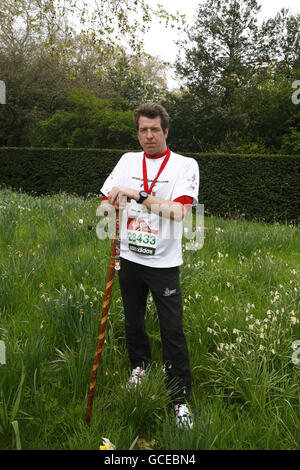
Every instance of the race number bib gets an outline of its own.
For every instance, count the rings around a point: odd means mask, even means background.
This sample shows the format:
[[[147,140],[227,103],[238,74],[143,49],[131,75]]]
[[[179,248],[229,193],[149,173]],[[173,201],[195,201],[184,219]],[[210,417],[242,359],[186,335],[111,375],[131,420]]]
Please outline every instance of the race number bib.
[[[154,255],[156,250],[158,235],[158,231],[150,228],[143,218],[132,218],[128,219],[127,226],[128,246],[130,250],[138,254],[149,255]]]

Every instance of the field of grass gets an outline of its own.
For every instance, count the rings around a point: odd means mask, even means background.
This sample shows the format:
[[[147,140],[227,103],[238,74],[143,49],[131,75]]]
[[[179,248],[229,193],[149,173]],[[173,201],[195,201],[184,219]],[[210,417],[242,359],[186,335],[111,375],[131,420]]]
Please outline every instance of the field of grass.
[[[5,189],[0,192],[0,384],[0,449],[98,449],[104,436],[120,450],[136,449],[144,447],[158,450],[189,449],[298,449],[300,444],[300,367],[297,363],[300,335],[300,228],[294,226],[205,217],[205,241],[202,249],[197,251],[184,250],[184,264],[181,269],[185,329],[190,352],[193,386],[190,406],[194,417],[193,431],[178,431],[175,425],[162,370],[160,333],[154,304],[150,295],[147,307],[147,325],[152,344],[153,366],[145,381],[138,389],[130,392],[125,387],[130,371],[125,345],[122,302],[117,277],[114,284],[104,347],[97,379],[95,398],[90,427],[85,421],[88,388],[99,328],[102,302],[110,254],[110,240],[100,241],[96,235],[95,228],[99,220],[95,212],[101,200],[94,196],[82,198],[64,194],[53,196],[35,197]]]

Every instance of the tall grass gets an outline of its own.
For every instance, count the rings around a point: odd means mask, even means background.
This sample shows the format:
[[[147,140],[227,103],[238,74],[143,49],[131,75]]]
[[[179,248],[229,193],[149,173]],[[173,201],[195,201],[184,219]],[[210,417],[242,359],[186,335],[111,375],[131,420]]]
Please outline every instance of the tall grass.
[[[299,365],[292,361],[296,340],[300,340],[300,249],[300,229],[296,226],[248,222],[243,219],[227,220],[205,216],[205,245],[198,251],[184,250],[184,264],[181,269],[185,330],[190,352],[193,382],[191,406],[195,424],[192,431],[177,429],[164,379],[159,325],[152,296],[148,297],[146,319],[152,346],[153,364],[142,387],[128,392],[126,385],[130,370],[125,344],[123,308],[117,276],[112,295],[104,347],[98,374],[91,426],[87,426],[84,420],[89,382],[99,329],[102,303],[109,261],[110,241],[99,241],[96,235],[98,198],[94,196],[83,198],[65,194],[36,197],[4,189],[0,193],[0,340],[4,341],[6,349],[6,364],[0,364],[0,449],[98,449],[104,436],[119,449],[141,448],[164,449],[298,449],[300,441]]]

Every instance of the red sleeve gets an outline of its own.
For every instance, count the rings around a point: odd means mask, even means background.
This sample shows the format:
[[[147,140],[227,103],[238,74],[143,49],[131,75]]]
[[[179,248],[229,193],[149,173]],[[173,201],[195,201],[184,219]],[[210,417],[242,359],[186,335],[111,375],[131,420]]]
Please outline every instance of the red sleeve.
[[[108,200],[108,197],[104,195],[103,196],[103,200]]]
[[[181,196],[177,198],[173,201],[176,202],[178,202],[182,204],[183,205],[192,205],[193,201],[193,198],[190,196]]]

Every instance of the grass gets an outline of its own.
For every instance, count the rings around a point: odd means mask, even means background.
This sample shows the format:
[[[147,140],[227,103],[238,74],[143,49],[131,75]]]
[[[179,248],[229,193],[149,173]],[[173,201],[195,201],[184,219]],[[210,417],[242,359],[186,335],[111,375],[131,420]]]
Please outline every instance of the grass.
[[[292,362],[293,342],[300,339],[299,321],[300,317],[300,226],[248,222],[242,218],[227,220],[205,216],[205,242],[201,251],[184,250],[184,264],[181,269],[185,330],[190,352],[193,386],[190,406],[194,416],[194,430],[179,432],[175,425],[162,369],[159,327],[154,304],[150,295],[147,304],[147,326],[152,345],[153,365],[145,381],[138,390],[128,391],[125,386],[129,373],[129,362],[125,346],[123,308],[117,276],[114,284],[104,346],[97,381],[92,417],[90,427],[85,422],[88,387],[96,345],[110,252],[110,240],[100,241],[96,235],[98,198],[94,196],[83,198],[65,194],[37,197],[3,188],[0,193],[0,340],[5,343],[6,363],[0,365],[0,449],[97,449],[105,436],[120,450],[144,448],[159,450],[186,449],[299,449],[300,439],[299,365]]]

